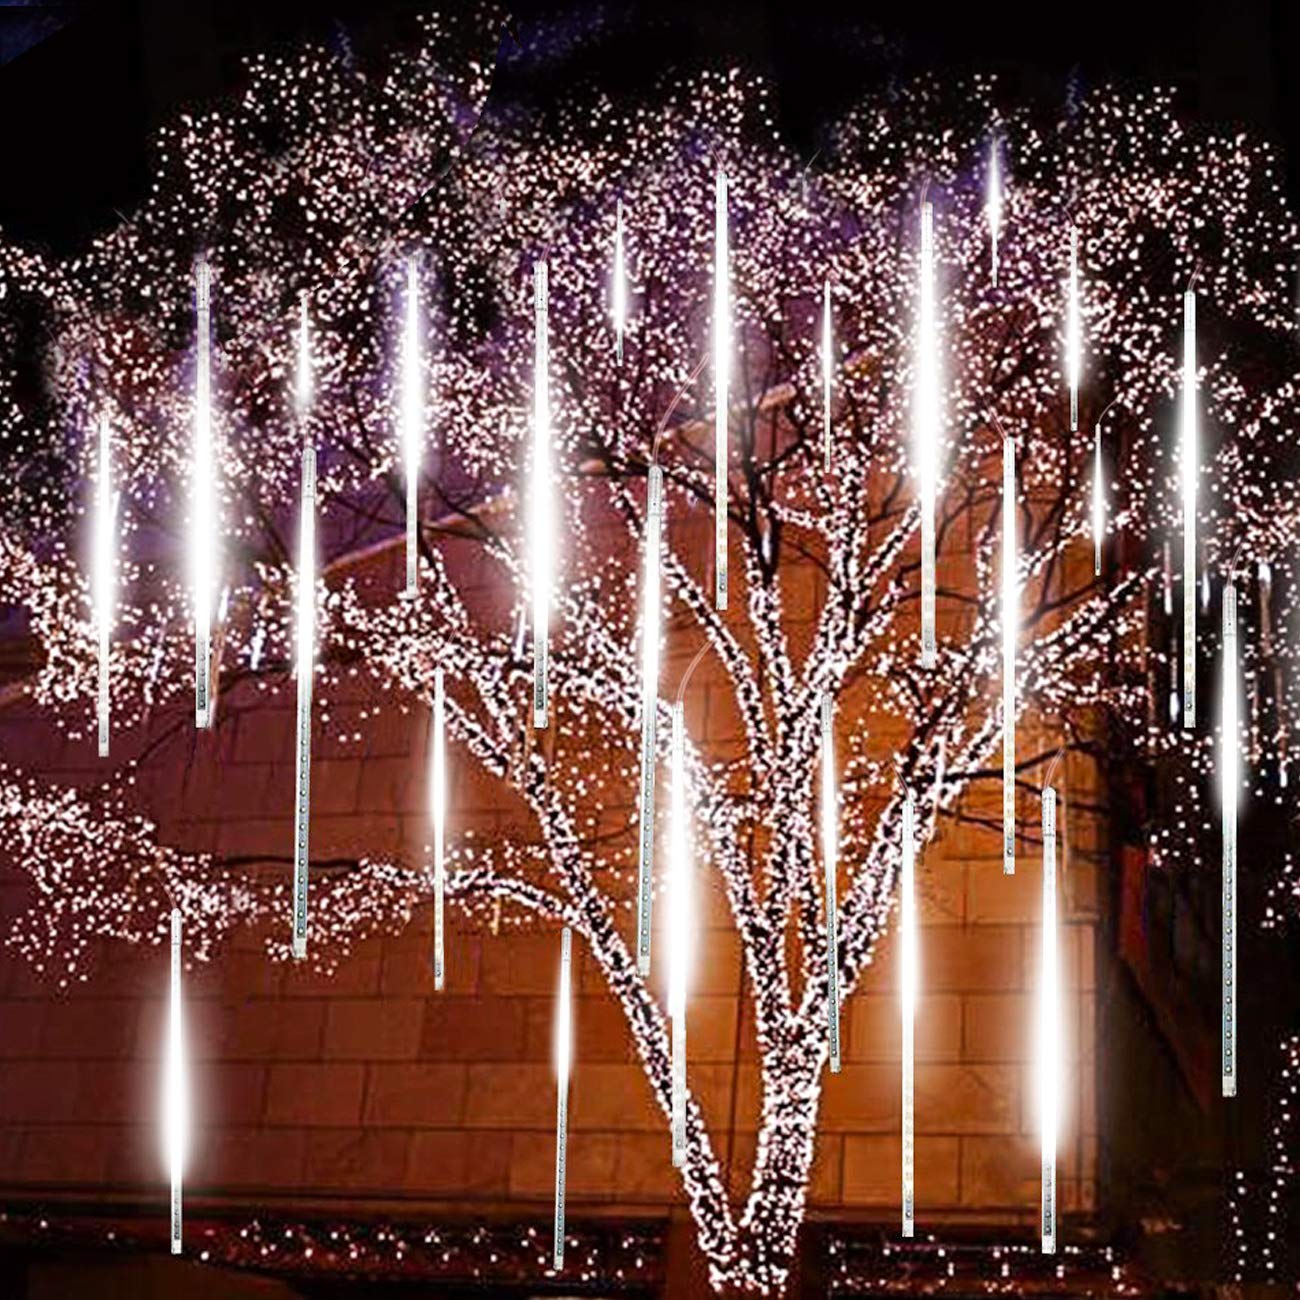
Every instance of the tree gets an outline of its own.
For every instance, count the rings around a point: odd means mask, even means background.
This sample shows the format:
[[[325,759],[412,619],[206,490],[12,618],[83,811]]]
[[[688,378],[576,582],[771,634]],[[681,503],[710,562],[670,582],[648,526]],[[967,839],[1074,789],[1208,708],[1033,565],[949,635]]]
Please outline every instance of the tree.
[[[812,171],[775,135],[762,86],[736,73],[683,79],[647,106],[585,101],[534,121],[491,108],[481,36],[437,21],[375,76],[321,50],[251,64],[244,98],[163,132],[155,183],[140,212],[71,260],[0,246],[0,323],[10,358],[30,356],[41,329],[49,383],[38,395],[18,359],[3,372],[4,584],[42,651],[29,691],[77,731],[91,715],[95,655],[83,537],[99,410],[111,418],[123,540],[113,682],[114,725],[130,729],[144,702],[187,701],[193,657],[184,539],[191,429],[192,259],[206,249],[214,267],[220,482],[227,601],[221,679],[290,672],[299,436],[289,396],[297,302],[309,295],[317,385],[308,431],[319,449],[322,543],[328,560],[403,529],[394,346],[404,256],[418,249],[429,320],[420,589],[414,599],[329,580],[319,588],[319,688],[324,697],[358,664],[397,699],[427,700],[436,665],[446,670],[454,753],[515,790],[534,822],[528,842],[455,845],[448,894],[465,908],[500,904],[575,927],[620,1002],[653,1089],[668,1108],[667,1026],[655,986],[638,973],[630,931],[635,834],[605,835],[599,804],[632,802],[640,696],[637,608],[647,469],[655,454],[665,476],[664,604],[669,648],[681,659],[701,645],[743,728],[743,754],[730,758],[691,748],[689,771],[698,869],[718,875],[740,940],[762,1061],[762,1126],[748,1197],[733,1205],[694,1102],[683,1181],[716,1286],[781,1287],[803,1215],[826,1055],[827,950],[816,840],[818,698],[839,700],[842,750],[840,991],[850,995],[893,907],[903,791],[915,792],[921,829],[970,812],[963,796],[1000,778],[999,524],[1001,431],[1017,444],[1022,618],[1016,665],[1021,708],[1058,741],[1019,758],[1022,787],[1034,790],[1057,746],[1098,746],[1098,718],[1152,751],[1178,754],[1194,831],[1211,817],[1212,728],[1184,736],[1152,713],[1150,683],[1172,666],[1157,611],[1164,539],[1180,537],[1175,422],[1182,290],[1196,272],[1203,297],[1201,558],[1221,574],[1236,551],[1279,562],[1294,525],[1292,223],[1266,147],[1188,131],[1164,94],[1095,93],[1053,125],[1026,113],[999,117],[992,85],[917,86],[849,115]],[[90,937],[162,940],[170,899],[181,899],[195,956],[213,956],[223,932],[261,914],[288,917],[286,883],[159,843],[137,805],[129,762],[94,789],[61,788],[6,770],[0,804],[8,840],[43,894],[10,939],[62,978],[83,978]],[[553,627],[554,735],[529,735],[525,527],[515,503],[526,472],[532,372],[531,269],[541,256],[551,263],[556,494],[563,542]],[[936,210],[944,432],[937,667],[919,665],[919,514],[909,462],[919,197],[925,186]],[[709,564],[713,467],[708,354],[714,166],[729,174],[735,347],[730,477],[731,610],[714,609]],[[400,926],[429,893],[426,863],[361,860],[312,881],[313,953],[373,928]],[[1085,349],[1079,432],[1070,431],[1061,342],[1070,222],[1080,233]],[[615,359],[606,307],[616,198],[626,209],[633,294],[626,354]],[[1093,422],[1116,399],[1106,430],[1109,526],[1104,575],[1093,577],[1088,536]],[[832,470],[822,467],[818,326],[823,279],[832,282],[837,350]],[[991,286],[983,174],[995,129],[1010,170],[999,286]],[[462,596],[457,574],[473,554],[502,594],[491,607]],[[811,632],[793,635],[786,608],[813,581],[818,598]],[[657,704],[665,744],[674,682],[665,674]],[[1201,661],[1214,662],[1218,627],[1201,619]]]

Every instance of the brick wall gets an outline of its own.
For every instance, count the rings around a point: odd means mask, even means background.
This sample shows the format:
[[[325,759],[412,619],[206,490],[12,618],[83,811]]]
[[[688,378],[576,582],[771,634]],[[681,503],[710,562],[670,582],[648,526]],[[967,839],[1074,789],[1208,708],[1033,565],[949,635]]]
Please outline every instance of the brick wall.
[[[314,1206],[344,1198],[355,1209],[417,1206],[430,1212],[548,1215],[553,1181],[552,1000],[559,942],[551,929],[477,926],[450,912],[448,990],[435,996],[429,965],[431,914],[422,908],[402,934],[358,943],[331,978],[266,959],[264,932],[239,933],[213,962],[186,975],[195,1128],[186,1186],[190,1203]],[[925,850],[917,873],[923,896],[916,1077],[917,1221],[1031,1222],[1039,1196],[1031,1058],[1041,879],[1037,844],[1022,843],[1019,874],[1004,878],[997,830],[949,821]],[[164,1024],[165,953],[104,946],[91,981],[60,994],[7,953],[0,958],[0,1179],[7,1197],[63,1194],[164,1202],[156,1121],[158,1064]],[[216,733],[195,738],[186,708],[150,720],[154,749],[138,784],[166,839],[189,848],[285,859],[291,852],[293,691],[246,684],[221,697]],[[617,1007],[579,944],[569,1180],[572,1211],[667,1214],[683,1200],[670,1164],[666,1121],[653,1102]],[[843,1073],[827,1077],[811,1197],[815,1215],[897,1220],[900,1112],[895,943],[888,936],[844,1011]],[[313,773],[313,855],[419,853],[424,840],[424,715],[386,703],[354,729],[345,716],[373,704],[360,689],[317,740]],[[690,1004],[690,1076],[738,1194],[746,1187],[755,1145],[758,1086],[751,1013],[743,995],[738,947],[720,899],[706,884],[701,906],[705,923]],[[1070,1087],[1061,1142],[1061,1197],[1066,1212],[1092,1209],[1096,1194],[1094,1054],[1097,869],[1103,827],[1071,809],[1097,782],[1082,760],[1070,763],[1062,886]],[[96,771],[92,740],[68,741],[17,703],[0,713],[0,747],[41,757],[37,770],[77,781]],[[498,834],[514,817],[483,782],[458,768],[452,778],[452,825]],[[693,692],[692,733],[721,750],[738,742],[723,693],[706,683]],[[970,816],[1000,819],[1000,788],[992,782],[966,799]],[[22,877],[8,869],[2,888],[6,916],[28,901]],[[1031,727],[1020,742],[1035,753]]]

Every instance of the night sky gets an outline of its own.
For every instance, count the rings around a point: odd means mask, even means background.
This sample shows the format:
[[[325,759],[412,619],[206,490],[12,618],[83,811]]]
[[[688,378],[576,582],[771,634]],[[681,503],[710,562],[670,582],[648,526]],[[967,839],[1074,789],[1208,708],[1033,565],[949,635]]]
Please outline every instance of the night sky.
[[[1288,0],[1196,0],[1178,4],[1104,0],[1077,8],[1046,4],[847,3],[824,0],[743,5],[691,0],[602,4],[572,0],[567,3],[513,5],[493,93],[503,100],[541,103],[583,82],[615,92],[650,86],[669,70],[738,64],[764,74],[772,84],[782,129],[801,151],[813,154],[823,126],[856,98],[917,73],[997,72],[1009,99],[1050,109],[1100,82],[1176,85],[1183,111],[1209,122],[1241,124],[1282,144],[1293,194],[1300,194],[1300,92],[1291,85],[1287,61],[1300,40],[1300,10]],[[239,85],[239,57],[312,38],[345,44],[360,57],[398,38],[420,6],[383,0],[312,3],[295,0],[87,0],[83,3],[0,7],[0,175],[0,223],[11,235],[68,250],[136,205],[147,179],[149,135],[180,110],[213,102]]]

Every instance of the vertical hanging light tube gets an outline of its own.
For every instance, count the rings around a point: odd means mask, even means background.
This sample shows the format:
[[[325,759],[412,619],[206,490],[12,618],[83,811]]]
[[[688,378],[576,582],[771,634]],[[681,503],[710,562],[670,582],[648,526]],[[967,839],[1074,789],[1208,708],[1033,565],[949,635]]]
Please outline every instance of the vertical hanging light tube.
[[[616,220],[611,293],[611,305],[615,336],[616,359],[621,364],[623,356],[623,348],[627,311],[624,235],[622,204],[620,199],[616,206]]]
[[[902,1036],[902,1236],[909,1238],[914,1235],[914,1026],[919,981],[918,942],[915,891],[915,808],[913,795],[909,790],[903,808],[900,889],[901,1024]]]
[[[180,1254],[182,1249],[182,1180],[188,1122],[187,1082],[185,1069],[181,997],[181,912],[173,907],[170,920],[170,964],[167,1038],[164,1071],[164,1134],[170,1186],[169,1236],[171,1254]]]
[[[210,269],[206,260],[200,259],[196,269],[197,352],[191,514],[191,542],[194,592],[196,711],[196,727],[208,728],[211,717],[211,678],[210,645],[212,605],[215,582],[217,537],[214,500],[215,492],[211,420],[210,322]]]
[[[553,1265],[557,1271],[563,1268],[565,1241],[565,1197],[569,1078],[571,1065],[571,927],[565,926],[562,931],[560,972],[556,1016],[556,1055],[557,1089],[555,1192],[553,1251]]]
[[[637,901],[637,957],[640,974],[648,975],[650,968],[655,815],[656,721],[659,675],[660,635],[660,563],[662,496],[662,472],[657,465],[650,465],[647,483],[643,624],[639,825],[639,851]]]
[[[445,747],[445,701],[443,668],[435,669],[430,768],[430,806],[433,836],[434,878],[434,946],[433,962],[435,990],[443,990],[445,983],[445,938],[444,915],[445,876],[446,774]]]
[[[921,596],[921,662],[924,667],[933,667],[936,656],[935,603],[935,507],[937,491],[939,444],[939,414],[937,332],[934,286],[934,266],[932,205],[926,202],[921,207],[921,258],[914,410],[915,428],[915,452],[920,491],[922,587]]]
[[[727,608],[728,568],[728,441],[729,383],[731,352],[727,194],[727,179],[720,169],[716,177],[715,195],[714,372],[715,398],[715,605],[720,611]]]
[[[400,409],[402,455],[406,490],[406,592],[413,595],[417,587],[418,551],[418,486],[424,418],[422,389],[418,270],[417,259],[413,256],[407,259],[407,268],[403,336],[401,355],[401,386]]]
[[[1050,786],[1043,788],[1041,799],[1043,850],[1042,923],[1042,965],[1040,977],[1039,1008],[1038,1079],[1041,1151],[1041,1249],[1044,1254],[1056,1253],[1057,1232],[1056,1160],[1058,1119],[1061,1090],[1060,998],[1057,941],[1056,892],[1056,791]]]
[[[1081,336],[1078,263],[1078,228],[1072,225],[1070,231],[1070,254],[1067,311],[1066,345],[1067,351],[1066,361],[1070,398],[1070,427],[1073,432],[1078,428],[1078,392],[1081,369]]]
[[[669,833],[670,877],[669,897],[670,917],[669,1011],[671,1023],[671,1106],[672,1162],[676,1168],[684,1165],[686,1149],[685,1079],[686,1069],[686,993],[692,937],[690,929],[691,907],[690,852],[684,764],[684,706],[679,700],[673,708],[670,759],[671,796]]]
[[[548,268],[545,260],[536,263],[534,270],[535,347],[531,523],[532,619],[534,673],[533,688],[533,719],[536,729],[548,726],[548,651],[550,591],[552,580],[552,536],[550,466],[549,336],[548,332],[549,310]]]
[[[93,571],[95,619],[98,644],[97,721],[99,757],[106,757],[109,752],[110,726],[110,661],[114,598],[114,531],[111,471],[111,448],[109,424],[106,414],[101,414],[99,422],[98,459],[95,500]]]
[[[1002,186],[1000,170],[999,143],[996,136],[991,140],[987,185],[987,213],[990,233],[991,253],[991,277],[993,286],[997,288],[999,267],[999,242],[1002,213]]]
[[[1101,572],[1101,562],[1102,540],[1105,524],[1104,485],[1100,430],[1101,422],[1100,417],[1095,425],[1094,436],[1094,464],[1092,514],[1092,526],[1094,545],[1094,575],[1099,576]]]
[[[295,395],[296,411],[300,425],[305,426],[305,419],[312,396],[312,384],[313,380],[310,338],[310,327],[307,294],[300,295],[299,308],[299,324],[296,358]]]
[[[297,718],[295,826],[293,951],[296,958],[306,956],[310,807],[311,720],[314,666],[315,578],[315,529],[314,525],[316,465],[314,448],[309,445],[302,449],[302,467],[299,560],[297,580]]]
[[[297,415],[303,432],[298,570],[296,584],[296,662],[297,694],[292,951],[296,959],[306,956],[310,813],[311,718],[314,679],[316,454],[306,431],[311,379],[307,307],[305,298],[301,302],[298,358]]]
[[[1179,718],[1182,697],[1179,684],[1171,671],[1169,698],[1169,719],[1171,724],[1177,724]],[[1167,589],[1165,600],[1167,615],[1172,604],[1172,592]],[[1167,562],[1165,575],[1167,584],[1172,581],[1171,572]],[[1174,634],[1171,628],[1171,642],[1174,638]],[[1171,653],[1171,662],[1175,657],[1175,653]],[[1170,649],[1176,652],[1176,646]]]
[[[1239,749],[1237,615],[1234,576],[1231,571],[1223,590],[1223,628],[1221,771],[1222,863],[1222,1004],[1221,1013],[1222,1093],[1223,1097],[1235,1097],[1237,1092],[1237,1049],[1236,991],[1237,943],[1237,830],[1239,777]]]
[[[821,757],[821,811],[822,853],[825,876],[827,948],[827,1009],[830,1068],[833,1073],[839,1073],[841,1065],[839,1005],[837,896],[837,819],[838,813],[836,785],[833,725],[833,696],[825,691],[820,703]]]
[[[833,356],[831,290],[829,278],[824,283],[822,343],[823,415],[824,466],[828,473],[831,467],[832,444],[831,437],[831,400],[832,396]]]
[[[1184,294],[1184,328],[1182,382],[1182,462],[1181,466],[1184,546],[1183,567],[1184,620],[1183,635],[1183,696],[1182,721],[1184,730],[1194,730],[1196,697],[1196,580],[1197,558],[1196,531],[1196,505],[1198,466],[1198,438],[1196,396],[1196,297],[1191,289]]]
[[[1271,664],[1275,700],[1282,700],[1284,693],[1284,678],[1282,662],[1275,652],[1273,636],[1273,589],[1271,566],[1267,561],[1261,560],[1258,567],[1260,609],[1259,614],[1260,654],[1264,661]],[[1276,746],[1279,788],[1286,789],[1288,780],[1287,771],[1289,739],[1285,711],[1278,711]],[[1257,728],[1261,722],[1258,709],[1252,709],[1252,720]]]
[[[1015,669],[1019,612],[1018,605],[1017,558],[1015,523],[1016,495],[1014,446],[1009,435],[1003,438],[1003,486],[1002,519],[1003,524],[1001,618],[1003,673],[1003,866],[1005,874],[1015,874],[1016,795],[1015,739],[1016,707]]]

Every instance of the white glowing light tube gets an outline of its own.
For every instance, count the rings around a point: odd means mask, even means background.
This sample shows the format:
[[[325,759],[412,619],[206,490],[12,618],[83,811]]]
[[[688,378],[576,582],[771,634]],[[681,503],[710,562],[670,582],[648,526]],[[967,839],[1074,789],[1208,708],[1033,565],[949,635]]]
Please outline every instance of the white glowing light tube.
[[[315,593],[315,494],[316,466],[315,449],[306,444],[302,451],[299,557],[297,580],[297,700],[293,934],[293,953],[298,959],[306,956],[310,808],[311,721],[314,668]]]
[[[996,137],[991,141],[987,185],[987,214],[990,232],[991,252],[991,277],[994,288],[998,285],[999,256],[999,241],[1001,226],[1003,200],[998,141]]]
[[[307,294],[302,294],[299,301],[299,327],[297,345],[295,393],[297,413],[300,423],[304,420],[311,401],[313,380],[310,338],[310,326]]]
[[[903,807],[900,888],[900,920],[902,1071],[902,1236],[911,1238],[914,1234],[914,1025],[919,983],[918,942],[915,891],[915,810],[913,794],[909,792]]]
[[[611,307],[615,336],[616,358],[621,364],[627,313],[627,298],[623,216],[621,200],[616,205],[616,219],[611,292]]]
[[[550,592],[552,580],[552,519],[550,475],[549,320],[548,269],[546,261],[539,261],[534,270],[535,352],[530,557],[532,585],[532,624],[534,669],[533,692],[533,718],[536,729],[548,726],[548,649]]]
[[[931,204],[923,202],[921,212],[921,255],[914,408],[914,451],[920,491],[922,587],[921,596],[921,662],[924,667],[933,667],[936,656],[935,603],[935,515],[939,454],[939,396],[937,327],[934,288],[934,260]]]
[[[650,971],[655,814],[656,720],[659,677],[660,636],[660,571],[662,492],[662,472],[657,465],[650,465],[647,483],[642,661],[641,735],[639,813],[639,852],[637,898],[637,958],[640,974],[647,975]]]
[[[443,668],[435,669],[430,766],[430,807],[433,837],[434,875],[434,947],[433,962],[435,990],[443,990],[445,982],[445,938],[444,915],[445,873],[446,783],[445,735],[445,697]]]
[[[562,931],[560,972],[556,1016],[556,1055],[557,1089],[555,1193],[553,1252],[553,1265],[556,1270],[563,1269],[565,1241],[565,1192],[568,1113],[568,1094],[571,1063],[571,927],[565,926]]]
[[[107,415],[101,414],[99,423],[98,468],[96,482],[93,551],[93,582],[95,621],[98,644],[98,680],[97,699],[98,753],[101,758],[109,754],[110,716],[110,660],[114,602],[114,533],[110,433]]]
[[[164,1081],[164,1137],[170,1184],[170,1248],[172,1254],[180,1254],[182,1249],[182,1180],[188,1125],[188,1099],[184,1054],[181,997],[181,912],[173,907],[170,922],[170,965],[168,1019]]]
[[[311,717],[314,671],[315,593],[315,492],[316,466],[315,451],[305,431],[311,396],[312,375],[307,301],[305,295],[300,300],[297,358],[296,415],[303,433],[298,568],[296,582],[296,662],[297,696],[292,950],[296,958],[306,957],[310,808]]]
[[[824,462],[827,472],[831,467],[832,446],[831,435],[831,411],[833,364],[832,312],[830,283],[828,279],[824,283],[822,345],[823,417]]]
[[[1184,337],[1182,383],[1182,450],[1181,463],[1184,548],[1183,565],[1184,611],[1183,645],[1184,655],[1182,720],[1185,731],[1195,727],[1196,662],[1196,605],[1195,601],[1197,558],[1196,531],[1196,507],[1198,464],[1198,438],[1196,396],[1196,299],[1193,291],[1189,290],[1184,294]]]
[[[1070,252],[1066,336],[1066,361],[1070,398],[1070,426],[1072,431],[1078,429],[1078,392],[1081,369],[1081,336],[1078,263],[1078,230],[1072,225],[1070,232]]]
[[[1105,524],[1104,483],[1101,444],[1101,419],[1097,420],[1094,432],[1094,466],[1092,508],[1092,526],[1094,545],[1094,575],[1099,576],[1101,572],[1101,562],[1102,540]]]
[[[1056,792],[1050,785],[1041,792],[1043,851],[1042,922],[1042,961],[1039,996],[1038,1086],[1041,1150],[1041,1249],[1044,1254],[1056,1253],[1057,1234],[1056,1162],[1059,1109],[1062,1084],[1061,1015],[1058,958],[1056,899]]]
[[[195,630],[196,726],[205,729],[211,722],[211,682],[210,637],[218,542],[215,515],[215,491],[211,417],[210,322],[210,268],[205,260],[200,260],[196,269],[197,350],[191,515],[191,549]]]
[[[417,586],[418,548],[418,487],[424,419],[421,366],[418,269],[416,259],[412,257],[407,260],[407,277],[401,363],[401,389],[400,406],[401,442],[406,491],[406,592],[413,594]]]
[[[1237,831],[1239,775],[1239,726],[1237,684],[1238,663],[1236,593],[1231,572],[1223,590],[1222,733],[1221,742],[1222,892],[1222,1004],[1221,1013],[1222,1094],[1225,1098],[1237,1095],[1237,1031],[1236,1006],[1237,928]]]
[[[1019,612],[1018,605],[1017,561],[1015,524],[1016,494],[1014,444],[1008,435],[1003,440],[1003,465],[1001,609],[1003,676],[1002,709],[1003,739],[1003,865],[1005,874],[1015,874],[1016,799],[1015,752],[1016,691],[1015,668]]]
[[[673,707],[670,766],[671,795],[669,833],[669,864],[670,954],[668,999],[671,1024],[671,1109],[672,1163],[676,1168],[684,1165],[686,1150],[685,1076],[686,1072],[686,995],[692,943],[691,918],[690,840],[687,807],[684,750],[684,705],[679,701]]]
[[[714,334],[715,436],[715,606],[720,610],[727,608],[728,564],[728,424],[731,341],[729,294],[727,192],[727,179],[720,170],[716,178],[715,199]]]
[[[830,1066],[832,1073],[838,1073],[841,1066],[839,1006],[837,898],[837,805],[833,725],[833,698],[827,691],[821,698],[820,718],[822,759],[821,768],[821,811],[822,853],[825,876],[827,948],[827,1008]]]

